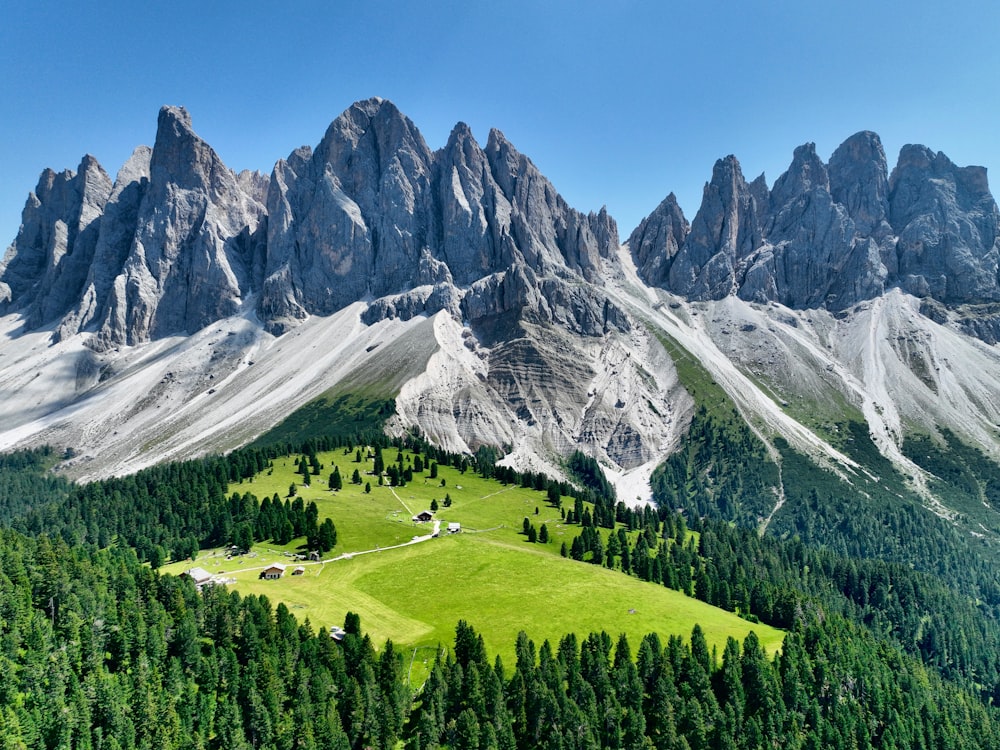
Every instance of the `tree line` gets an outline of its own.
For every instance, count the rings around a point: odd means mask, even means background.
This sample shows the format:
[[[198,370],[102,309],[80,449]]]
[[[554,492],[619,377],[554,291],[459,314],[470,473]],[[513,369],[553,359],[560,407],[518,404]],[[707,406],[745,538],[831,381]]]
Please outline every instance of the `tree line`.
[[[0,748],[258,749],[262,750],[396,748],[510,749],[517,748],[659,748],[679,750],[718,748],[997,748],[1000,731],[994,711],[872,631],[831,612],[798,612],[779,655],[766,654],[752,632],[741,644],[731,638],[721,654],[710,648],[696,625],[688,641],[649,634],[634,647],[625,636],[571,635],[538,646],[523,632],[515,644],[516,661],[510,668],[489,656],[482,639],[467,622],[458,622],[453,649],[440,651],[426,683],[415,696],[408,688],[404,657],[390,641],[375,649],[356,615],[348,614],[340,644],[308,622],[298,622],[284,606],[210,586],[199,593],[189,580],[161,575],[141,563],[133,550],[115,544],[104,550],[0,530]]]
[[[548,748],[563,750],[609,748],[684,750],[783,748],[997,748],[996,719],[990,710],[869,632],[837,616],[797,619],[780,654],[770,657],[752,632],[740,643],[730,637],[721,656],[709,648],[700,627],[694,626],[688,643],[673,635],[665,643],[654,633],[643,638],[635,652],[627,637],[594,632],[582,640],[568,634],[557,643],[536,645],[522,632],[516,641],[516,663],[510,672],[498,658],[491,664],[481,640],[467,622],[458,622],[453,652],[440,655],[418,697],[410,746],[417,748],[487,749]]]
[[[389,641],[376,650],[353,618],[341,645],[308,622],[298,622],[283,604],[274,607],[263,597],[243,597],[220,586],[197,590],[188,579],[160,575],[140,562],[132,549],[115,544],[104,550],[68,545],[60,538],[30,538],[8,529],[0,532],[0,749],[72,748],[173,750],[276,748],[329,748],[394,747],[411,707],[401,655]]]

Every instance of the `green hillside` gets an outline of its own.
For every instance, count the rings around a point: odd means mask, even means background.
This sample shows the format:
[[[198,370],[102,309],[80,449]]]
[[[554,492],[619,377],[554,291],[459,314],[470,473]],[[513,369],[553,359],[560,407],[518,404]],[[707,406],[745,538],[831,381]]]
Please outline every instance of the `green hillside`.
[[[688,636],[694,623],[700,624],[710,645],[722,650],[729,636],[742,640],[753,629],[769,652],[779,648],[783,633],[669,589],[599,566],[563,558],[559,551],[581,533],[581,524],[564,522],[563,515],[574,503],[563,497],[563,510],[547,503],[546,492],[502,483],[450,466],[438,466],[433,480],[429,464],[413,473],[416,454],[391,448],[383,451],[384,462],[410,471],[414,479],[403,486],[378,485],[369,448],[357,463],[357,448],[316,454],[323,468],[306,486],[297,470],[299,456],[273,460],[271,468],[230,488],[231,493],[288,499],[291,486],[304,502],[316,502],[320,519],[331,517],[337,529],[338,542],[322,564],[291,558],[304,550],[302,538],[285,545],[258,543],[249,555],[229,557],[221,550],[203,552],[194,563],[214,574],[234,579],[230,586],[243,594],[264,594],[273,602],[284,602],[296,616],[321,626],[340,625],[349,610],[358,613],[376,644],[388,638],[403,648],[422,648],[420,661],[432,657],[437,645],[450,643],[458,619],[468,620],[483,636],[488,649],[511,661],[517,633],[524,629],[536,642],[604,630],[615,636],[623,632],[637,641],[647,632]],[[304,566],[305,574],[261,581],[260,569],[274,561]],[[431,533],[434,523],[415,523],[411,517],[436,503],[441,536],[387,550]],[[545,523],[549,542],[530,543],[522,532],[525,518],[538,529]],[[329,476],[337,466],[344,488],[329,490]],[[163,572],[179,573],[193,564],[188,560],[163,567]],[[446,531],[448,522],[459,522],[463,532],[451,536]],[[350,483],[356,469],[363,484]]]

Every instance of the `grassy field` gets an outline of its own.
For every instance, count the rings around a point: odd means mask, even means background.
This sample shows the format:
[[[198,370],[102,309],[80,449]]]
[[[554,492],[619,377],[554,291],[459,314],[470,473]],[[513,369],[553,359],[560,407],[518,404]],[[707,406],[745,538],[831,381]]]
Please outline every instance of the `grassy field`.
[[[688,637],[695,622],[701,625],[710,644],[722,650],[729,635],[741,639],[753,628],[769,650],[780,648],[783,632],[755,624],[666,588],[586,563],[561,558],[559,551],[562,540],[569,544],[580,531],[579,525],[563,523],[559,509],[546,504],[545,493],[506,485],[442,465],[435,480],[420,472],[404,487],[379,486],[370,472],[372,461],[356,462],[353,450],[320,454],[323,470],[307,487],[295,473],[295,458],[278,459],[267,473],[231,487],[231,491],[286,497],[293,481],[298,495],[318,505],[320,518],[332,517],[338,531],[338,544],[324,563],[304,564],[305,574],[272,581],[259,580],[259,569],[272,562],[292,563],[302,539],[282,547],[267,543],[257,544],[251,554],[228,559],[221,551],[203,551],[195,564],[234,580],[231,587],[245,594],[265,594],[273,603],[284,602],[296,615],[318,626],[341,625],[347,610],[359,613],[365,630],[378,646],[387,638],[416,655],[412,678],[418,682],[438,645],[451,645],[457,620],[464,619],[482,633],[488,649],[512,665],[515,639],[521,629],[539,644],[573,631],[582,637],[594,630],[628,634],[634,648],[646,632]],[[433,499],[441,506],[434,517],[442,522],[440,537],[396,548],[430,532],[432,524],[415,524],[410,517],[430,506]],[[530,544],[520,532],[525,516],[538,528],[545,522],[550,535],[549,544]],[[334,463],[345,480],[344,489],[335,492],[326,488]],[[349,482],[355,467],[372,486],[370,492]],[[443,532],[450,520],[462,524],[462,534],[450,535]],[[164,567],[164,572],[180,572],[193,564],[189,560]],[[382,453],[387,464],[396,460],[397,451],[389,448]],[[446,494],[452,499],[451,507],[443,507]],[[412,463],[413,456],[407,452],[402,460]]]

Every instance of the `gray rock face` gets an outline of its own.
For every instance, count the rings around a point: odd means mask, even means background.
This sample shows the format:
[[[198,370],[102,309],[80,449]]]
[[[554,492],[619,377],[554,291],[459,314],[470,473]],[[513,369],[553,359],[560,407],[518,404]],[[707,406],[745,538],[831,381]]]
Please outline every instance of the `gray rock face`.
[[[958,168],[945,157],[920,146],[905,146],[890,179],[879,136],[865,130],[846,140],[824,165],[811,143],[797,148],[790,166],[769,191],[762,175],[747,186],[734,156],[718,161],[690,232],[683,234],[683,217],[668,198],[633,234],[629,243],[639,271],[646,281],[694,299],[718,299],[733,293],[753,302],[777,301],[794,308],[845,309],[897,286],[910,293],[953,304],[1000,300],[998,210],[988,188],[984,169],[976,167]]]
[[[214,151],[193,132],[187,112],[183,108],[164,107],[160,112],[156,139],[151,156],[149,182],[138,211],[134,237],[121,273],[116,278],[99,334],[101,342],[134,344],[148,339],[176,333],[192,333],[213,321],[239,312],[244,293],[250,289],[250,269],[252,265],[245,230],[255,230],[263,210],[242,188],[236,175],[224,165]]]
[[[372,99],[356,104],[335,120],[314,153],[303,148],[275,166],[268,195],[267,264],[258,311],[276,333],[309,313],[327,314],[365,296],[377,298],[364,320],[457,310],[463,297],[462,311],[473,319],[516,313],[530,319],[558,320],[595,334],[602,329],[586,304],[562,305],[562,297],[572,296],[561,286],[570,279],[598,280],[602,259],[612,258],[618,242],[617,227],[606,211],[586,216],[570,208],[532,163],[494,129],[484,150],[464,123],[456,126],[444,148],[432,154],[413,124],[388,101]],[[409,291],[427,285],[453,285],[452,292]]]
[[[131,248],[137,224],[139,210],[149,182],[149,167],[152,150],[144,146],[136,149],[118,174],[100,220],[97,244],[82,293],[75,307],[64,316],[56,332],[56,340],[71,336],[79,331],[92,328],[108,315],[118,316],[118,309],[112,306],[115,300],[113,294],[116,280],[123,268]],[[124,328],[125,322],[123,314],[116,324],[119,330]]]
[[[888,221],[889,209],[889,187],[886,157],[879,136],[869,131],[862,131],[850,137],[834,151],[830,159],[828,170],[831,196],[834,202],[843,206],[854,223],[857,235],[873,237],[879,242],[893,233]]]
[[[901,151],[899,161],[890,178],[890,221],[898,237],[897,251],[899,284],[907,291],[920,296],[930,296],[947,303],[993,301],[1000,298],[997,276],[1000,247],[998,240],[998,222],[1000,218],[996,203],[989,191],[986,170],[981,167],[956,167],[943,153],[933,154],[927,147],[907,145]]]
[[[306,313],[329,314],[355,300],[402,292],[411,286],[422,249],[427,246],[427,210],[432,155],[418,131],[390,102],[374,99],[355,104],[331,124],[315,153],[300,149],[275,167],[268,194],[268,252],[259,310],[264,318],[275,321],[276,332],[282,330],[286,320],[303,317]]]
[[[873,253],[866,238],[855,238],[855,225],[846,207],[833,199],[829,171],[816,154],[814,143],[797,148],[791,166],[776,182],[768,198],[770,209],[765,229],[767,237],[766,249],[756,257],[738,292],[745,299],[761,302],[774,299],[794,308],[829,307],[839,309],[882,292],[885,274],[880,268],[877,250]]]
[[[509,200],[493,177],[491,164],[465,124],[460,122],[453,130],[445,147],[436,156],[435,180],[436,184],[435,196],[439,209],[435,214],[433,229],[439,256],[449,266],[459,285],[468,285],[500,268],[506,268],[521,259],[510,231],[510,220],[513,209]]]
[[[276,335],[311,314],[328,315],[358,300],[373,300],[365,321],[434,313],[441,310],[482,320],[487,311],[509,318],[556,323],[592,336],[628,322],[598,289],[579,287],[580,282],[600,282],[603,263],[617,263],[618,229],[606,210],[586,215],[571,209],[531,162],[494,129],[483,149],[465,124],[457,125],[443,150],[431,152],[416,127],[389,101],[372,99],[358,102],[333,121],[315,151],[304,146],[277,163],[269,179],[251,171],[235,175],[194,132],[186,110],[169,106],[161,109],[154,148],[138,148],[112,184],[94,160],[86,158],[78,174],[45,172],[25,211],[25,225],[0,268],[0,306],[25,311],[29,328],[54,320],[56,340],[84,331],[96,332],[92,345],[101,349],[194,330],[240,311],[250,294],[256,294],[256,313]]]
[[[720,299],[735,291],[737,267],[761,246],[762,242],[760,223],[755,203],[736,158],[731,155],[716,162],[711,182],[704,189],[702,205],[691,225],[691,229],[681,249],[675,256],[669,270],[667,288],[696,299]]]
[[[663,286],[668,278],[669,268],[684,242],[690,230],[690,226],[677,202],[674,194],[670,193],[650,215],[644,219],[628,238],[628,243],[640,274],[649,283],[656,286]]]
[[[27,326],[31,328],[47,323],[65,313],[79,298],[94,256],[101,215],[111,190],[110,178],[93,157],[88,155],[83,159],[77,172],[67,171],[58,174],[49,169],[43,173],[23,212],[21,230],[0,266],[0,309],[21,308],[25,313]]]
[[[56,319],[55,340],[86,330],[98,332],[92,344],[99,349],[177,333],[192,333],[212,321],[239,311],[244,296],[252,289],[251,275],[259,245],[252,242],[264,209],[253,197],[261,193],[261,178],[248,173],[238,178],[194,132],[187,112],[181,108],[165,107],[160,112],[154,149],[138,148],[119,173],[114,185],[92,157],[85,157],[78,175],[45,172],[37,192],[29,199],[24,225],[0,272],[7,306],[25,310],[28,328]]]

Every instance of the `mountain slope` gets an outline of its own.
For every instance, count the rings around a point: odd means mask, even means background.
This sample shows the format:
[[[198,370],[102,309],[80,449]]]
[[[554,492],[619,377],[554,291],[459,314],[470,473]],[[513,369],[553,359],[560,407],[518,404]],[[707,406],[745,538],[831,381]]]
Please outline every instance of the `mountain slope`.
[[[373,99],[355,104],[335,119],[315,149],[303,147],[277,163],[270,178],[231,172],[195,133],[183,108],[163,108],[153,149],[139,148],[113,182],[89,156],[76,174],[46,172],[26,205],[23,228],[0,265],[0,425],[0,448],[48,442],[74,452],[63,468],[76,477],[102,476],[247,443],[316,398],[362,393],[397,401],[391,431],[415,428],[451,451],[472,451],[484,444],[505,446],[509,464],[558,475],[565,457],[579,448],[599,460],[627,502],[648,500],[651,472],[684,442],[695,410],[730,403],[777,469],[772,507],[758,509],[764,527],[784,498],[780,469],[786,449],[794,450],[857,488],[884,469],[899,474],[900,488],[942,517],[972,528],[907,441],[973,446],[995,462],[1000,456],[1000,369],[997,350],[998,211],[981,168],[957,166],[923,147],[907,145],[891,175],[877,135],[859,132],[823,163],[810,143],[797,149],[788,170],[770,188],[762,177],[747,183],[734,156],[718,161],[698,213],[690,225],[670,195],[620,246],[615,222],[604,210],[586,215],[570,207],[531,162],[494,129],[483,148],[461,123],[441,150],[430,151],[418,129],[388,101]],[[985,493],[977,533],[994,536],[991,504]],[[706,388],[686,383],[695,367]]]

